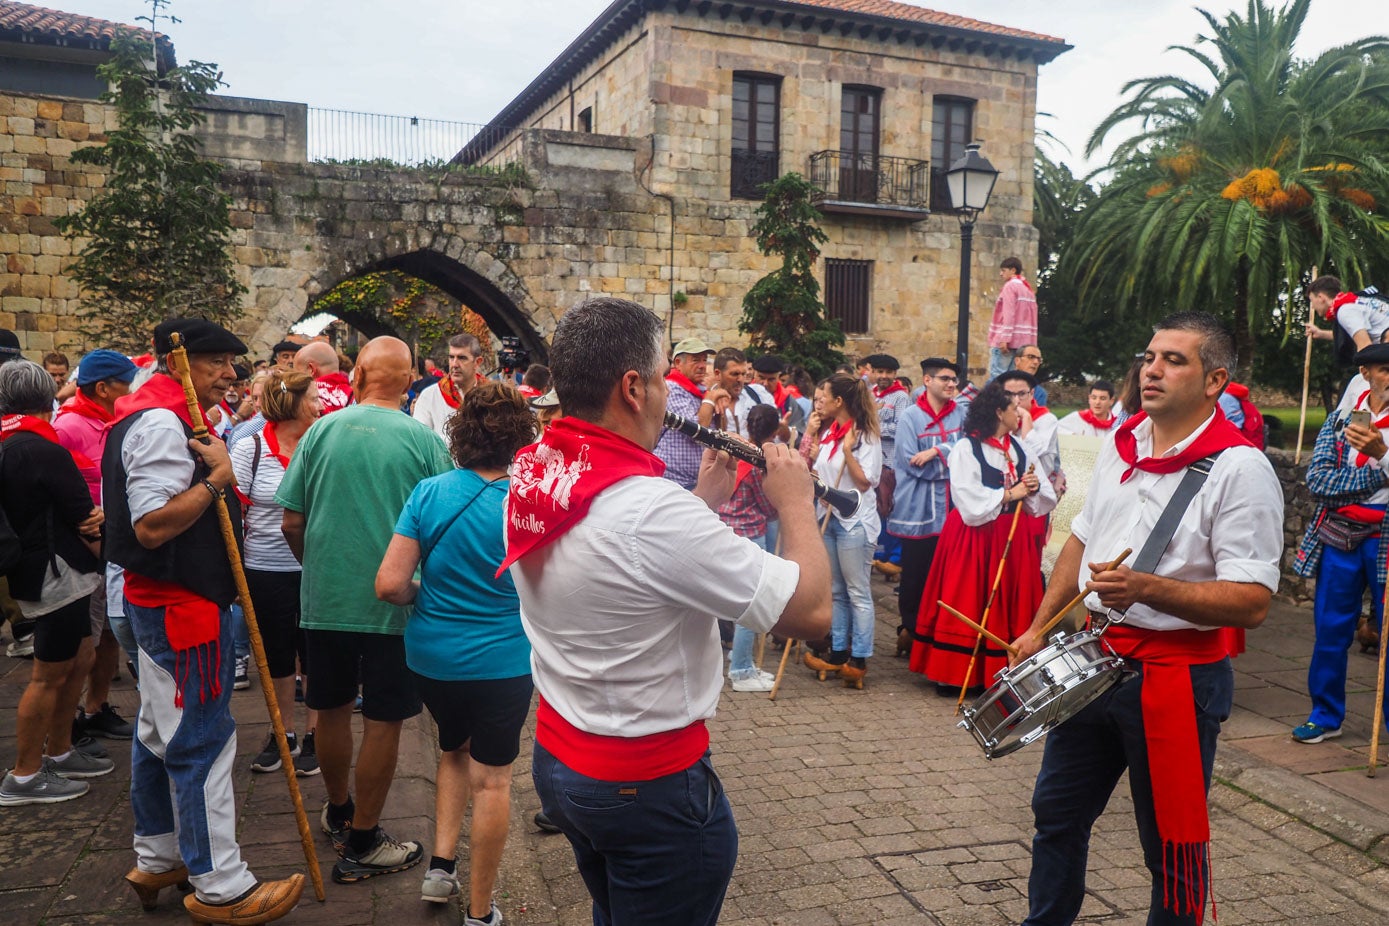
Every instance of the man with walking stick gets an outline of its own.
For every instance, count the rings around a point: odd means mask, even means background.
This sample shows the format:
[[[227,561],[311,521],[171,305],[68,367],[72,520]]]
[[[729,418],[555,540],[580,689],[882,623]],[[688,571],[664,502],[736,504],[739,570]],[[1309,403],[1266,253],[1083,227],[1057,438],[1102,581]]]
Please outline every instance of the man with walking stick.
[[[1252,628],[1262,624],[1279,581],[1283,523],[1282,492],[1271,464],[1218,412],[1217,401],[1236,359],[1233,338],[1213,316],[1189,311],[1169,316],[1157,325],[1141,365],[1141,413],[1129,417],[1099,454],[1082,512],[1075,520],[1031,629],[1017,640],[1015,662],[1032,656],[1043,646],[1042,629],[1083,588],[1093,620],[1110,621],[1103,638],[1139,675],[1114,686],[1049,734],[1032,801],[1036,826],[1026,926],[1061,926],[1074,922],[1083,902],[1090,830],[1127,769],[1139,836],[1152,881],[1149,924],[1200,924],[1210,885],[1208,791],[1219,729],[1232,707],[1233,675],[1221,626]],[[1125,549],[1139,550],[1131,566],[1113,563]]]
[[[246,351],[245,345],[225,328],[200,318],[167,320],[154,330],[158,372],[138,391],[118,401],[102,464],[107,559],[124,569],[126,609],[139,650],[141,703],[132,755],[131,800],[135,818],[136,867],[125,877],[147,909],[153,909],[163,888],[191,881],[194,891],[183,903],[198,922],[252,924],[274,921],[291,911],[303,893],[303,875],[258,884],[242,859],[236,837],[232,769],[236,750],[235,725],[230,712],[233,667],[230,605],[237,594],[215,507],[234,481],[229,458],[221,441],[196,442],[187,397],[168,366],[173,334],[181,334],[201,412],[221,402],[234,378],[233,357]]]

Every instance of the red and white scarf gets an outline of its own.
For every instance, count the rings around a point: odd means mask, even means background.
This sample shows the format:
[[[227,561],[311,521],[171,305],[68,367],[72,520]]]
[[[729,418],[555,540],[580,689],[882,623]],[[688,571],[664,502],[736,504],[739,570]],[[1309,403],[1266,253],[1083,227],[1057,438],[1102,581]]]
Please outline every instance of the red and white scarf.
[[[1385,411],[1378,419],[1373,421],[1372,426],[1377,429],[1389,429],[1389,407],[1386,407]],[[1356,467],[1364,467],[1376,461],[1363,452],[1357,452],[1355,462]],[[1364,407],[1371,391],[1367,390],[1360,395],[1355,404],[1354,408],[1358,410]]]
[[[351,384],[347,375],[339,370],[319,377],[315,380],[322,409],[324,415],[343,409],[352,403],[353,396]]]
[[[662,476],[666,464],[645,448],[613,432],[577,418],[565,417],[547,427],[540,441],[519,451],[514,461],[508,494],[507,553],[495,575],[499,577],[512,563],[562,536],[585,517],[595,499],[604,489],[630,476]]]
[[[61,445],[56,431],[49,422],[31,415],[6,415],[0,418],[0,441],[6,440],[18,433],[30,433],[35,434],[55,444]],[[96,468],[98,464],[79,452],[70,448],[64,448],[68,450],[79,470]]]
[[[1140,411],[1129,417],[1116,431],[1115,445],[1120,457],[1129,466],[1120,479],[1121,483],[1126,482],[1136,470],[1162,475],[1177,472],[1202,459],[1224,449],[1239,446],[1254,446],[1224,415],[1222,410],[1217,406],[1212,420],[1187,448],[1173,456],[1138,458],[1136,438],[1133,433],[1138,424],[1147,419],[1146,413]]]
[[[1091,411],[1087,408],[1080,411],[1079,416],[1082,420],[1099,430],[1107,430],[1114,426],[1116,419],[1112,416],[1107,419],[1101,420]]]
[[[994,437],[988,438],[983,440],[984,445],[992,448],[1000,452],[1004,459],[1006,468],[1004,474],[1004,489],[1009,488],[1018,483],[1018,476],[1015,462],[1010,452],[1013,440],[1010,435],[1001,439]]]
[[[1351,292],[1344,292],[1337,295],[1328,310],[1327,315],[1328,320],[1333,321],[1335,320],[1339,310],[1344,305],[1358,301],[1358,294]]]

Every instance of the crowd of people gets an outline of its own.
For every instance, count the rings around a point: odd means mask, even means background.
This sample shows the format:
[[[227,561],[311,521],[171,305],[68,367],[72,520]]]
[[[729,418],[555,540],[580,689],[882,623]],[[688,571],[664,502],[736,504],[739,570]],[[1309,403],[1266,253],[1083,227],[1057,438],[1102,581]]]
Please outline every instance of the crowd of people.
[[[510,817],[512,768],[535,700],[532,775],[542,804],[536,822],[567,837],[599,923],[715,923],[737,856],[737,830],[711,758],[708,726],[726,682],[738,694],[773,688],[752,653],[763,635],[814,641],[803,660],[817,675],[862,690],[875,652],[874,569],[898,586],[898,653],[943,694],[964,696],[1047,646],[1041,630],[1082,591],[1091,624],[1140,671],[1050,733],[1032,800],[1037,822],[1027,924],[1071,923],[1080,912],[1089,830],[1127,769],[1157,922],[1199,922],[1209,880],[1205,804],[1216,735],[1231,706],[1230,632],[1259,625],[1278,582],[1282,492],[1259,446],[1261,418],[1231,376],[1233,340],[1210,316],[1182,312],[1163,320],[1122,386],[1091,382],[1084,408],[1058,419],[1040,382],[1034,299],[1019,261],[1009,257],[990,335],[990,375],[976,386],[952,359],[926,357],[915,385],[890,354],[871,354],[817,382],[782,359],[687,337],[668,349],[659,317],[626,299],[589,298],[558,321],[546,365],[487,378],[482,344],[469,333],[448,338],[443,369],[417,360],[403,341],[375,337],[351,360],[323,341],[283,341],[257,363],[234,333],[200,318],[171,319],[156,328],[147,357],[93,349],[74,368],[61,354],[25,361],[11,332],[0,332],[0,544],[17,656],[30,646],[34,670],[17,711],[16,758],[0,785],[0,806],[75,800],[115,765],[98,738],[130,740],[135,863],[126,879],[146,908],[177,885],[193,918],[208,923],[269,923],[298,903],[304,879],[257,880],[240,853],[234,809],[232,692],[249,686],[249,648],[216,508],[229,509],[286,738],[269,737],[251,770],[321,777],[328,796],[317,818],[336,855],[332,879],[349,884],[423,865],[422,901],[464,904],[467,926],[502,922],[494,894]],[[1345,712],[1345,656],[1367,582],[1382,595],[1386,561],[1377,541],[1389,494],[1389,345],[1348,331],[1363,379],[1318,437],[1308,480],[1320,507],[1299,554],[1299,570],[1319,576],[1311,715],[1292,737],[1309,744],[1339,735]],[[434,833],[400,839],[382,829],[405,722],[428,709],[439,746]],[[1059,446],[1063,433],[1103,439],[1086,497],[1048,582],[1040,565],[1052,510],[1068,489]],[[764,466],[752,466],[663,424],[670,413],[759,447]],[[1314,283],[1315,307],[1343,327],[1379,317],[1334,281]],[[107,698],[123,653],[140,690],[138,724],[120,717]],[[813,501],[814,482],[858,496],[839,509]],[[470,865],[461,879],[455,853],[466,822]],[[1132,565],[1109,565],[1125,547],[1142,551]],[[186,370],[171,363],[176,339],[187,351]],[[956,619],[955,611],[979,621],[997,641]],[[1174,772],[1150,774],[1159,753]]]

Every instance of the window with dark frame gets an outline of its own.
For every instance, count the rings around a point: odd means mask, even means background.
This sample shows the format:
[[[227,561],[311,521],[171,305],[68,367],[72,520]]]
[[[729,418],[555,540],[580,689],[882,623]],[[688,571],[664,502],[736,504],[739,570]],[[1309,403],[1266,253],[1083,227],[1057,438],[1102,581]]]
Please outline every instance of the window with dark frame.
[[[953,208],[945,175],[952,163],[964,154],[966,145],[973,139],[973,123],[976,101],[969,99],[937,96],[933,101],[931,168],[932,185],[931,208],[938,211],[948,210]]]
[[[864,334],[869,332],[870,303],[873,260],[829,259],[825,260],[825,303],[828,317],[839,322],[844,334]]]
[[[577,123],[576,130],[585,133],[593,133],[593,112],[592,107],[587,107],[578,113],[576,121]]]
[[[759,187],[779,177],[779,95],[781,78],[769,75],[735,73],[733,81],[732,158],[730,181],[730,196],[736,199],[764,199]]]
[[[844,85],[842,92],[841,109],[839,197],[847,201],[869,203],[877,202],[879,181],[879,143],[882,90],[874,87]]]

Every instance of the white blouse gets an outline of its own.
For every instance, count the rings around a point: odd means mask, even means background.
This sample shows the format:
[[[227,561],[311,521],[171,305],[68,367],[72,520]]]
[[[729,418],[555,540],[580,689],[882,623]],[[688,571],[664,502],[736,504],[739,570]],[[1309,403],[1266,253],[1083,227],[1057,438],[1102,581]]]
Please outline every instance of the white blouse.
[[[863,524],[870,539],[876,542],[881,526],[877,510],[875,489],[879,482],[883,465],[883,447],[879,437],[860,432],[853,455],[870,484],[867,490],[860,492],[860,503],[853,515],[847,518],[834,514],[846,531]],[[828,487],[843,489],[858,489],[847,470],[841,444],[822,443],[819,447],[814,466],[815,472]]]
[[[982,482],[982,473],[970,439],[962,438],[950,449],[949,461],[951,501],[968,527],[980,527],[994,520],[1003,512],[1005,490],[986,487]],[[1022,504],[1027,513],[1036,517],[1047,514],[1056,507],[1057,497],[1040,465],[1036,472],[1040,485],[1039,491],[1027,497]],[[983,443],[982,450],[985,461],[1006,474],[1009,462],[1017,465],[1016,449],[1010,440],[1008,458],[996,448]]]

